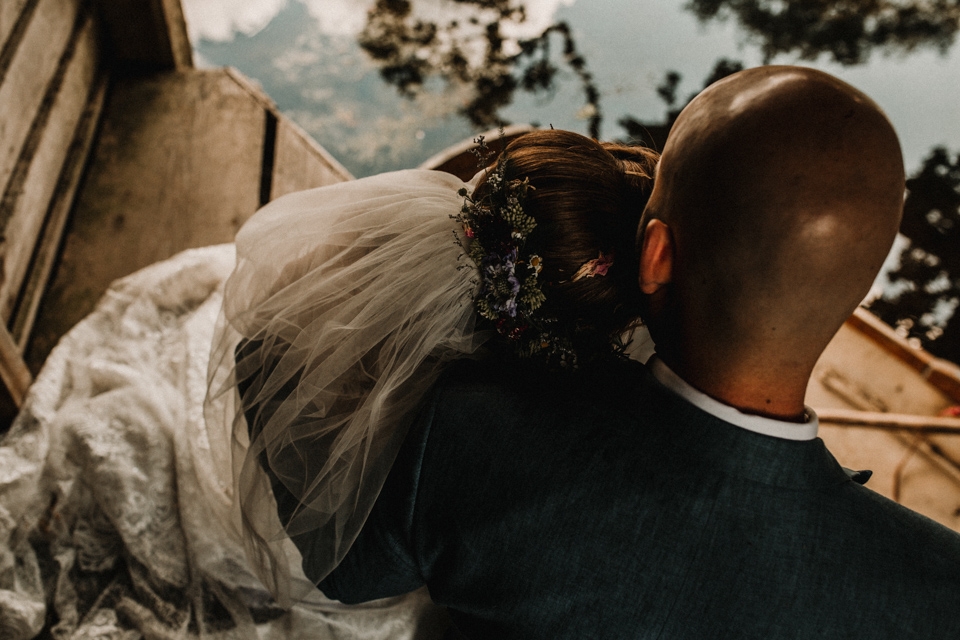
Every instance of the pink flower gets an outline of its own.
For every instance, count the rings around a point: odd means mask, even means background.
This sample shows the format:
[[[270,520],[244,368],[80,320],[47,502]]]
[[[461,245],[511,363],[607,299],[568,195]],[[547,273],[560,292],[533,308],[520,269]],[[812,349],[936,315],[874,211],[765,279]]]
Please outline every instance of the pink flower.
[[[577,271],[572,280],[577,281],[583,278],[591,278],[595,276],[606,276],[609,269],[613,264],[614,256],[612,253],[608,255],[600,251],[599,258],[591,260],[583,264]]]

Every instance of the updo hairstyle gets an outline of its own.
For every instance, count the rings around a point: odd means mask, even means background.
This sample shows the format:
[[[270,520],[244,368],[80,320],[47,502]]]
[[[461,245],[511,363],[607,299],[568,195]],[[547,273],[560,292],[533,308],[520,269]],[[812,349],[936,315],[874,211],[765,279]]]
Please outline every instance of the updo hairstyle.
[[[531,132],[507,144],[505,179],[510,180],[528,178],[531,186],[523,203],[524,212],[536,220],[537,226],[527,239],[525,251],[542,257],[542,269],[539,280],[546,299],[542,309],[545,316],[557,318],[563,331],[580,343],[591,339],[600,343],[591,347],[610,345],[614,339],[639,321],[641,305],[635,239],[641,215],[652,190],[654,171],[659,154],[648,148],[614,143],[602,143],[573,132],[551,129]],[[573,280],[575,274],[586,263],[599,257],[601,253],[614,259],[606,275]],[[486,186],[482,178],[473,197],[481,196]]]

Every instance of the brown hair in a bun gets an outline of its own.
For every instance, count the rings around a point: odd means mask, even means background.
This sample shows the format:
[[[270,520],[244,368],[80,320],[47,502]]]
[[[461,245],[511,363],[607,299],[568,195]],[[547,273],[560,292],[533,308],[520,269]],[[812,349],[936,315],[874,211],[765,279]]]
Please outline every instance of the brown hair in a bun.
[[[528,178],[532,187],[523,203],[524,212],[536,219],[537,227],[529,236],[525,250],[542,258],[544,266],[539,278],[546,300],[542,309],[545,315],[555,317],[570,330],[586,338],[590,333],[605,343],[638,321],[640,313],[640,293],[637,281],[638,261],[634,244],[639,220],[651,191],[658,154],[648,148],[612,143],[601,143],[576,133],[552,129],[532,132],[513,141],[506,148],[506,180]],[[605,276],[585,277],[574,282],[574,276],[585,263],[598,258],[601,253],[613,257],[613,263]],[[485,186],[481,180],[476,193],[481,194]]]

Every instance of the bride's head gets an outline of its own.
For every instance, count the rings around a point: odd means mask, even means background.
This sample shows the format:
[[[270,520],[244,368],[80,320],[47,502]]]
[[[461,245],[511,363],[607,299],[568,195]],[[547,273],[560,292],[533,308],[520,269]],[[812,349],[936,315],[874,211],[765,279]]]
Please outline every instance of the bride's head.
[[[542,258],[542,269],[538,278],[545,300],[539,313],[557,319],[563,333],[607,342],[637,322],[640,314],[640,293],[637,282],[638,262],[634,243],[639,220],[651,191],[658,154],[648,148],[611,143],[602,143],[572,132],[551,129],[533,132],[516,139],[505,148],[504,180],[529,180],[530,187],[522,203],[524,213],[535,219],[537,225],[525,241],[524,252]],[[491,189],[485,176],[476,187],[475,200]]]

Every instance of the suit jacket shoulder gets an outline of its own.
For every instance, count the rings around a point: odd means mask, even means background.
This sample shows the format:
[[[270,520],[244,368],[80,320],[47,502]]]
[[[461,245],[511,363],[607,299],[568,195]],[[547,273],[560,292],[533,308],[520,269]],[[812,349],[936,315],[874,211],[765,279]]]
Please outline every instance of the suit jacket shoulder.
[[[555,377],[530,371],[505,371],[489,364],[460,367],[440,383],[410,434],[371,518],[344,562],[324,584],[332,595],[351,601],[382,597],[427,584],[435,601],[448,606],[458,627],[470,638],[840,638],[867,635],[878,638],[960,638],[960,536],[852,482],[819,440],[797,443],[751,433],[707,415],[660,386],[641,365],[623,364],[590,376]]]

